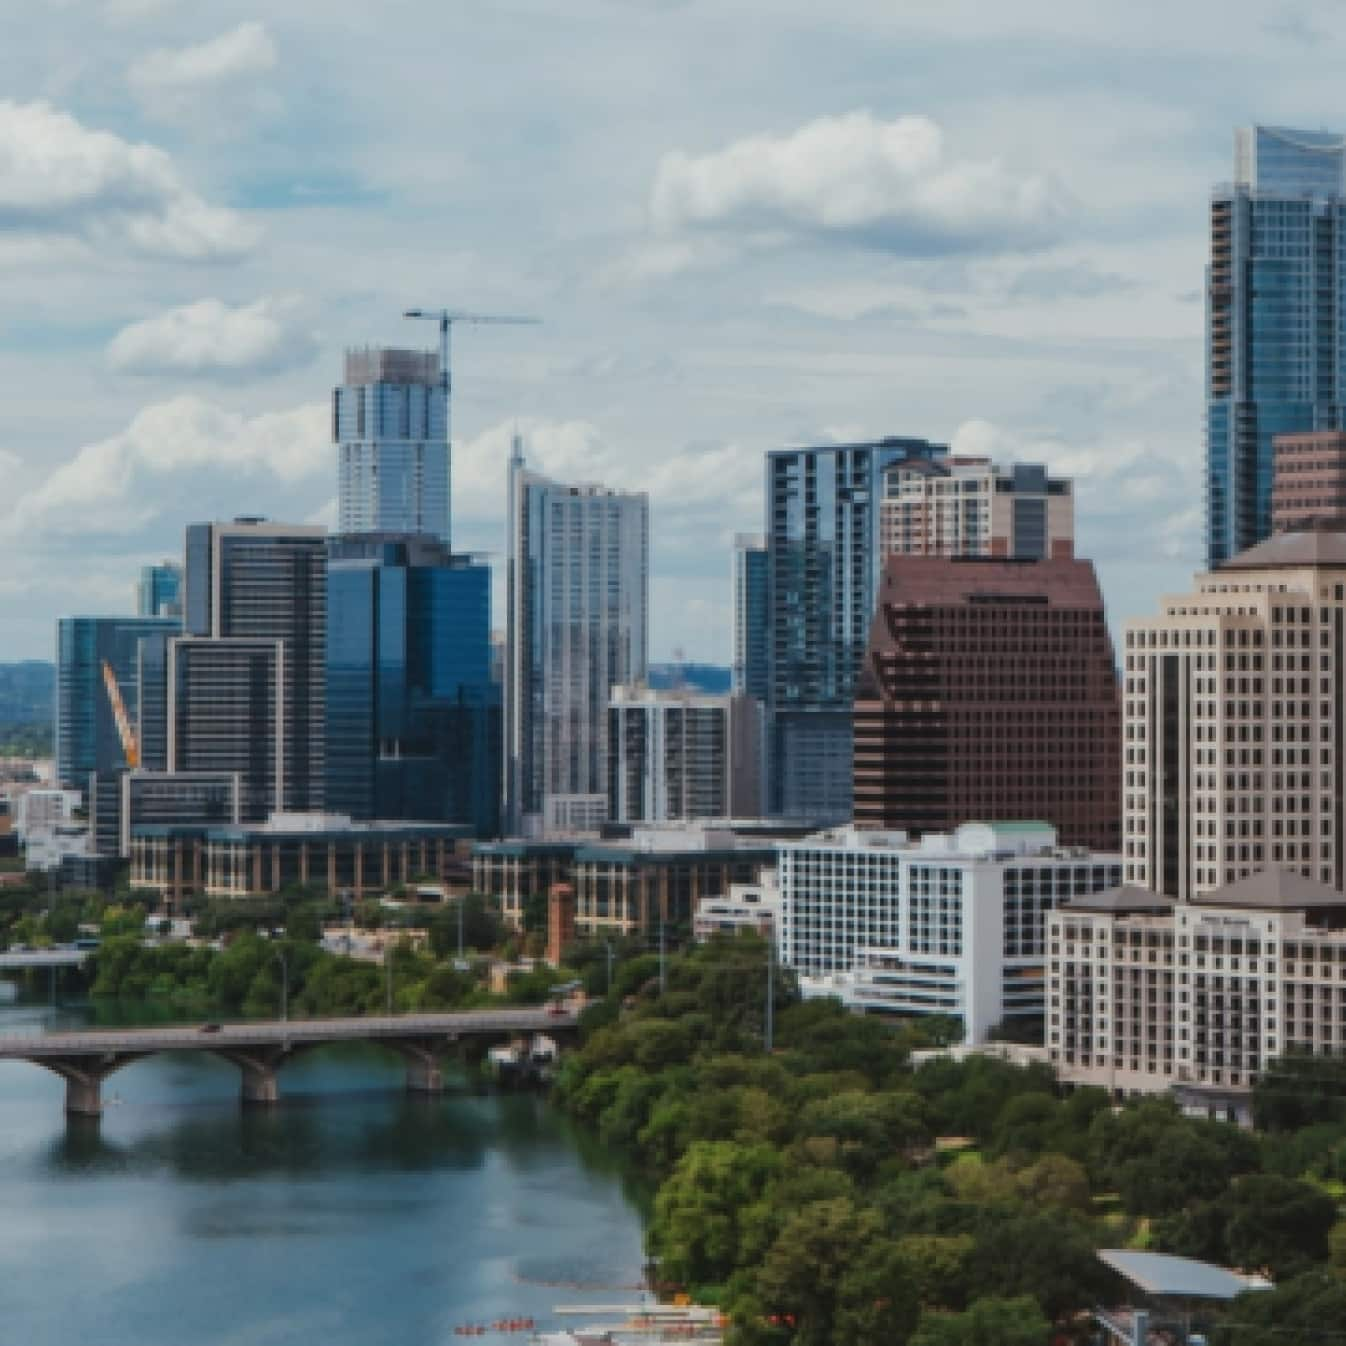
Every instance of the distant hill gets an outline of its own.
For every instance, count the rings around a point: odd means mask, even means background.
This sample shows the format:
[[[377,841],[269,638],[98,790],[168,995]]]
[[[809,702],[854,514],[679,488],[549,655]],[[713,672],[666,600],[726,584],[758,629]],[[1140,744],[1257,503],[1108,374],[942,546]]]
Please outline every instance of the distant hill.
[[[42,661],[26,661],[0,665],[0,724],[15,725],[37,724],[50,725],[53,713],[55,672],[53,663]]]
[[[731,669],[726,666],[704,664],[650,663],[648,673],[648,685],[654,689],[667,689],[678,686],[683,686],[709,693],[728,693],[731,689]]]

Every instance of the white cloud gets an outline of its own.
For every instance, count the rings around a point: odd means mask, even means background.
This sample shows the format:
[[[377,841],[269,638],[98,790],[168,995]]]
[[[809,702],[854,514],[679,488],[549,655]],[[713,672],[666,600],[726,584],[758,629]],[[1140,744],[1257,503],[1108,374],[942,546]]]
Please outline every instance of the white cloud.
[[[301,303],[293,296],[264,297],[254,303],[232,307],[216,299],[205,299],[124,327],[107,347],[107,362],[115,371],[139,374],[181,374],[227,376],[268,373],[304,365],[316,355],[317,341],[301,320]]]
[[[853,242],[902,254],[931,255],[964,251],[1003,251],[1042,246],[1052,239],[1068,205],[1064,192],[1048,176],[1015,174],[996,161],[952,160],[946,156],[941,128],[926,116],[906,116],[884,122],[864,110],[819,118],[784,136],[754,135],[703,156],[671,151],[659,163],[649,209],[655,229],[664,235],[690,229],[732,229],[770,242],[783,236],[839,236]]]
[[[34,489],[22,494],[0,518],[0,536],[67,547],[76,539],[82,548],[97,549],[110,539],[163,540],[160,547],[176,539],[189,518],[227,517],[240,511],[273,514],[288,506],[309,513],[322,501],[336,462],[330,439],[330,411],[323,403],[248,417],[196,397],[184,396],[146,407],[117,435],[85,446]]]
[[[234,211],[210,206],[185,185],[168,155],[153,145],[129,142],[109,132],[90,129],[44,102],[22,104],[0,99],[0,230],[40,238],[72,239],[100,249],[123,248],[150,255],[195,260],[238,257],[256,242],[257,230]]]
[[[268,72],[276,66],[278,57],[275,44],[265,27],[257,21],[247,21],[209,41],[180,49],[156,49],[133,63],[128,72],[128,81],[137,95],[151,95],[166,91],[192,92]]]

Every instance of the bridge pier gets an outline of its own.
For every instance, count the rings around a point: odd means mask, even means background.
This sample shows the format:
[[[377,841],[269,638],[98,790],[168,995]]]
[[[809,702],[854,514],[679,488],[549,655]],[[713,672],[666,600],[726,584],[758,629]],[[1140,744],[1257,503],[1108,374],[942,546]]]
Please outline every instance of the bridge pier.
[[[239,1068],[241,1076],[240,1099],[245,1106],[270,1106],[279,1102],[277,1070],[288,1054],[288,1047],[281,1046],[272,1049],[261,1048],[245,1052],[236,1050],[219,1053]]]
[[[70,1116],[99,1117],[102,1111],[101,1094],[102,1075],[86,1074],[82,1072],[78,1075],[74,1074],[65,1074],[66,1086],[65,1111]]]
[[[396,1044],[407,1060],[406,1075],[406,1088],[408,1092],[435,1095],[444,1092],[444,1079],[436,1051],[416,1043],[403,1041]]]

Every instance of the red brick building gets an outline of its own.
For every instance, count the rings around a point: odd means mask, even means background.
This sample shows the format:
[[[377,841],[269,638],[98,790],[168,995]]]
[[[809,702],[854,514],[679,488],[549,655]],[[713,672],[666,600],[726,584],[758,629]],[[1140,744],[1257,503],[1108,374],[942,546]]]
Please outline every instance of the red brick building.
[[[1275,532],[1302,530],[1318,520],[1346,522],[1346,433],[1337,430],[1282,434],[1274,437],[1274,470],[1272,500],[1272,525]]]
[[[861,827],[905,830],[912,834],[950,830],[967,821],[1041,820],[1055,825],[1062,844],[1115,852],[1120,847],[1120,688],[1101,594],[1091,562],[1070,557],[1031,561],[894,555],[887,561],[855,701],[855,821]]]

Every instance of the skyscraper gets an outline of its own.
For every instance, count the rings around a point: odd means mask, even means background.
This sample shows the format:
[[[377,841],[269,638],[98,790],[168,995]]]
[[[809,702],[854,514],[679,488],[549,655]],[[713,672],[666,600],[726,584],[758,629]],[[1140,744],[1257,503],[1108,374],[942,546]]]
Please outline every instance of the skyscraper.
[[[648,669],[648,497],[591,485],[565,485],[526,470],[517,437],[510,465],[505,716],[505,826],[510,832],[592,827],[606,817],[608,782],[608,699],[614,685],[645,681]]]
[[[453,555],[435,537],[334,537],[329,546],[326,771],[326,807],[359,819],[408,820],[470,824],[482,836],[494,836],[499,826],[501,751],[501,691],[491,675],[490,570],[488,565]]]
[[[734,646],[732,670],[732,688],[735,693],[765,701],[768,683],[768,649],[769,629],[768,594],[768,553],[765,540],[761,535],[739,534],[735,537],[733,566],[733,604]]]
[[[1211,205],[1211,249],[1207,280],[1207,559],[1211,566],[1240,553],[1272,532],[1273,438],[1278,434],[1346,428],[1346,344],[1341,313],[1346,297],[1346,138],[1336,134],[1254,126],[1236,132],[1235,181],[1215,187]]]
[[[182,566],[175,562],[166,560],[158,564],[142,567],[137,587],[137,615],[142,616],[182,616]]]
[[[850,820],[852,800],[852,713],[856,675],[868,638],[880,567],[879,525],[883,470],[908,460],[936,461],[947,455],[947,447],[919,439],[889,438],[874,442],[771,451],[766,459],[767,608],[770,627],[767,654],[768,810],[779,815],[828,823]]]
[[[431,534],[448,546],[450,539],[450,449],[448,437],[448,387],[435,352],[376,348],[347,351],[344,384],[334,392],[333,435],[339,447],[339,531],[343,534],[368,533]]]

